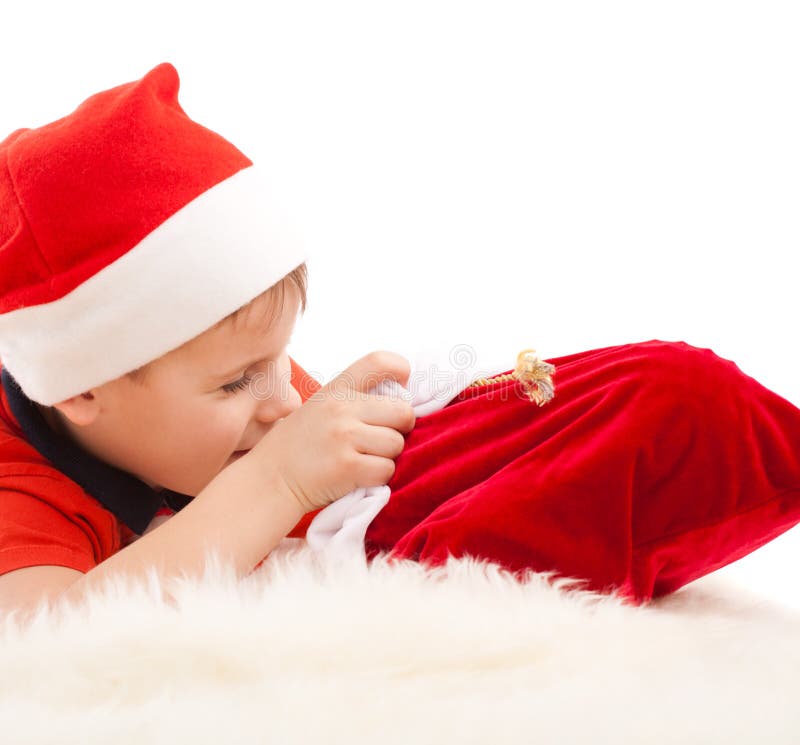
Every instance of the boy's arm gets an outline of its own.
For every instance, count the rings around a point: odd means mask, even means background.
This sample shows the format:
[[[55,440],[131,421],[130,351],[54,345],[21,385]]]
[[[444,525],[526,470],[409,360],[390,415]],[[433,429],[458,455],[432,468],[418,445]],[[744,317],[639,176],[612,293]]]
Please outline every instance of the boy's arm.
[[[99,587],[107,576],[122,574],[135,578],[144,578],[149,567],[155,566],[168,599],[172,597],[168,590],[170,578],[184,573],[191,576],[199,576],[202,571],[206,550],[216,549],[221,558],[230,562],[240,578],[246,576],[287,534],[305,513],[299,502],[274,473],[267,471],[259,461],[241,457],[222,471],[186,506],[153,531],[147,533],[83,575],[60,595],[60,599],[80,601],[88,590]]]
[[[13,610],[19,624],[27,624],[36,609],[46,598],[51,604],[63,598],[79,602],[90,589],[99,588],[105,578],[115,575],[143,578],[149,568],[154,566],[161,579],[166,598],[170,599],[169,578],[180,574],[199,575],[202,570],[206,548],[216,548],[220,556],[229,560],[240,577],[251,572],[294,526],[304,514],[299,502],[275,477],[263,472],[263,465],[257,460],[241,458],[222,471],[186,506],[152,531],[148,532],[86,573],[62,566],[34,566],[12,571],[0,576],[0,618]]]
[[[84,575],[80,570],[54,565],[43,565],[41,566],[31,566],[13,570],[0,576],[0,617],[11,611],[15,612],[17,621],[23,624],[27,623],[36,607],[45,599],[52,601],[68,587]]]

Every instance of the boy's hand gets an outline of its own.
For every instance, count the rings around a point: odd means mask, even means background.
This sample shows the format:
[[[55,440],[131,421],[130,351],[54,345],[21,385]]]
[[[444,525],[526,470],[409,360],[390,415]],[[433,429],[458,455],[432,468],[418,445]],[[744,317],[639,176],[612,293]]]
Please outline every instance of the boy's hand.
[[[391,378],[406,387],[410,373],[409,362],[399,354],[386,351],[373,351],[356,361],[310,397],[304,404],[274,426],[244,458],[257,459],[278,475],[279,481],[295,497],[306,512],[326,506],[356,488],[386,484],[395,473],[394,459],[404,450],[404,435],[414,428],[416,419],[412,406],[399,397],[366,393],[383,379]]]

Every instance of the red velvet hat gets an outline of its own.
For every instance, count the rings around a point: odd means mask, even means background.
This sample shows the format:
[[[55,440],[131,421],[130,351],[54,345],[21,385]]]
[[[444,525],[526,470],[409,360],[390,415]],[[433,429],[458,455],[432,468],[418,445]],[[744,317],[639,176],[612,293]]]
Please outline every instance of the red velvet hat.
[[[189,118],[178,103],[179,77],[173,65],[164,62],[136,81],[91,96],[69,115],[39,128],[16,130],[0,144],[0,359],[30,399],[48,406],[112,380],[165,354],[199,334],[271,286],[308,258],[276,197],[252,161],[225,139]]]

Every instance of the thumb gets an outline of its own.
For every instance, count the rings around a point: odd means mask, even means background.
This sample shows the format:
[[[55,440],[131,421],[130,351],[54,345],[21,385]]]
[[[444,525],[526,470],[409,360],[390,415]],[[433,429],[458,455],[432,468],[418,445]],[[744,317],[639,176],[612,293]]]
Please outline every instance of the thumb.
[[[401,354],[385,350],[375,350],[361,357],[332,379],[323,389],[333,392],[343,393],[349,391],[368,392],[382,381],[387,380],[394,380],[403,387],[407,386],[411,370],[411,366],[409,360]]]

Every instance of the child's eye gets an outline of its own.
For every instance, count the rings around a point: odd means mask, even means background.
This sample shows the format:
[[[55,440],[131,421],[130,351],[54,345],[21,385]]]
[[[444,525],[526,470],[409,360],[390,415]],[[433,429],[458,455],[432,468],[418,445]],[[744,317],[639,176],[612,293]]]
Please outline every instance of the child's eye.
[[[222,386],[222,390],[223,390],[227,393],[234,393],[240,390],[246,389],[250,385],[251,380],[248,376],[244,376],[239,380],[233,383]]]

